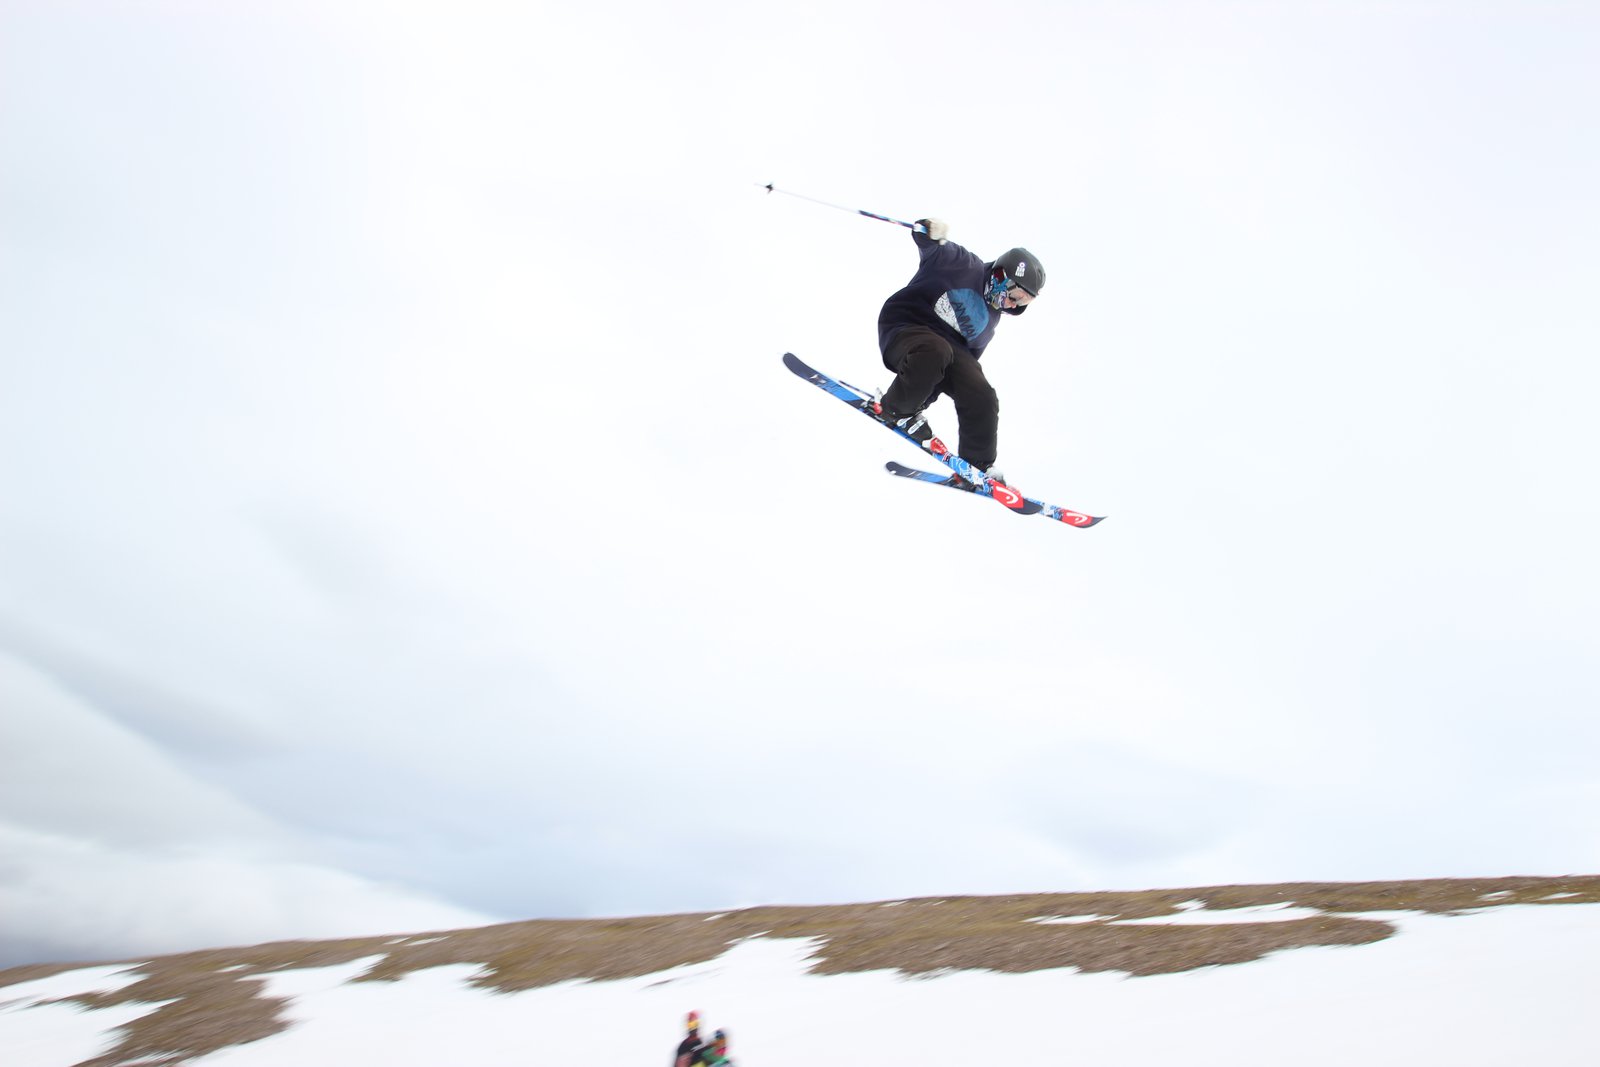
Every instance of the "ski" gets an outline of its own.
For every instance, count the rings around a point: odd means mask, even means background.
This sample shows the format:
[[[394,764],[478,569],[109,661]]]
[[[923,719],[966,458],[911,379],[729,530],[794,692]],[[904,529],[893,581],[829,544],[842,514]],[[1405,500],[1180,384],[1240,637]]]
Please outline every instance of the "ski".
[[[908,442],[931,455],[966,480],[974,484],[976,494],[991,498],[1017,514],[1037,514],[1044,505],[1028,499],[1004,484],[988,480],[983,473],[953,452],[936,436],[925,442],[920,442],[899,428],[873,420]],[[795,374],[871,418],[861,405],[870,398],[867,393],[810,367],[792,353],[784,353],[783,363]]]
[[[1100,522],[1104,516],[1094,516],[1066,509],[1024,497],[1025,504],[1034,505],[1032,512],[1077,528],[1086,528]],[[952,484],[948,475],[911,468],[894,461],[885,463],[886,470],[899,477],[947,486],[965,491],[962,487]]]

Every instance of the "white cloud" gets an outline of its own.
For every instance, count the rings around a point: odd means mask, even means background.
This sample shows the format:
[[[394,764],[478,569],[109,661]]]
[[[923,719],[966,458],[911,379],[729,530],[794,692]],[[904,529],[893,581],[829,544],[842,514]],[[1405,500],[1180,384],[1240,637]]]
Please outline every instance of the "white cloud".
[[[459,928],[484,924],[494,917],[439,901],[405,887],[382,884],[327,867],[289,860],[254,842],[235,846],[198,842],[177,846],[124,848],[3,826],[0,831],[7,859],[0,901],[15,932],[8,937],[5,964],[91,953],[100,959],[162,954],[194,948],[307,938],[331,938]]]
[[[7,916],[6,964],[84,955],[115,957],[257,940],[446,928],[486,921],[484,913],[446,904],[414,890],[376,882],[315,862],[315,848],[219,786],[198,781],[162,749],[114,724],[11,657],[0,657],[0,706],[6,709],[3,765],[0,772],[0,912]]]

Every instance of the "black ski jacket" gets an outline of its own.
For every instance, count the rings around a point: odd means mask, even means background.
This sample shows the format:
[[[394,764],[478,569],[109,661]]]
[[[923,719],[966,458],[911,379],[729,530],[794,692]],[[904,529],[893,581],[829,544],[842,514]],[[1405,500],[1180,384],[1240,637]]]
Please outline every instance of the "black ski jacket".
[[[963,347],[978,359],[992,338],[999,314],[985,300],[991,265],[955,242],[937,243],[924,233],[912,231],[921,256],[918,270],[908,284],[888,298],[880,312],[878,323],[880,352],[887,353],[897,331],[912,325],[933,329]],[[1026,308],[1016,308],[1005,313],[1018,314]]]

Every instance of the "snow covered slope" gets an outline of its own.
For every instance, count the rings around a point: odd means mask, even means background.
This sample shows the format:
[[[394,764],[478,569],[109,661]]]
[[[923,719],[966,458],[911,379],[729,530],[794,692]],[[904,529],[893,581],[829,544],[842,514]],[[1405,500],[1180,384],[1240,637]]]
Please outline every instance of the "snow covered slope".
[[[621,928],[680,937],[687,924],[741,931],[715,956],[629,977],[561,980],[520,989],[507,939],[518,926],[497,929],[502,948],[479,959],[391,968],[395,953],[447,948],[457,935],[295,945],[304,965],[263,967],[260,949],[195,955],[138,965],[84,966],[0,986],[0,1063],[13,1067],[191,1064],[234,1067],[400,1067],[666,1064],[686,1010],[699,1009],[708,1027],[729,1029],[735,1060],[750,1067],[814,1067],[818,1064],[968,1067],[973,1063],[1142,1065],[1354,1064],[1591,1066],[1600,1062],[1600,1035],[1587,1018],[1600,991],[1592,962],[1600,957],[1600,910],[1594,879],[1520,880],[1516,891],[1478,891],[1473,909],[1342,912],[1324,906],[1340,887],[1239,887],[1147,894],[1108,894],[896,902],[806,911],[819,929],[834,920],[835,933],[806,937],[754,932],[739,919],[780,917],[786,909],[568,924],[565,931],[589,942]],[[1384,934],[1368,941],[1271,948],[1246,962],[1163,969],[1144,975],[996,958],[985,968],[907,970],[884,966],[827,974],[850,941],[842,926],[881,916],[888,930],[926,931],[941,907],[1005,916],[1004,923],[1088,946],[1131,938],[1150,945],[1178,935],[1187,952],[1211,939],[1213,952],[1297,928],[1313,943],[1318,924],[1371,923]],[[185,1000],[134,1002],[120,999],[138,982],[165,969],[203,970],[217,1028],[238,1021],[240,996],[272,1014],[269,1036],[185,1055],[178,1010]],[[1231,900],[1283,896],[1279,903],[1233,904]],[[972,928],[944,919],[947,931]]]

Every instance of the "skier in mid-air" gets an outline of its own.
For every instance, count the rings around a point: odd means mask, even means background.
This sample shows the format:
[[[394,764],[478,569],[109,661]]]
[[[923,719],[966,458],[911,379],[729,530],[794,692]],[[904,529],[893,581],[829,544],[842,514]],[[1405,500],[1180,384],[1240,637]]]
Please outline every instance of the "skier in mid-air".
[[[999,402],[978,361],[992,338],[1000,314],[1019,315],[1032,304],[1042,289],[1046,272],[1026,248],[1012,248],[990,262],[947,240],[948,224],[932,218],[913,223],[796,194],[786,194],[912,230],[921,261],[911,281],[885,301],[879,317],[879,337],[883,363],[896,374],[887,391],[878,397],[816,369],[791,352],[784,352],[783,363],[792,373],[912,441],[955,473],[946,476],[889,461],[884,469],[899,477],[967,491],[995,500],[1017,515],[1039,515],[1080,529],[1097,525],[1103,517],[1054,505],[1026,496],[1006,484],[995,465]],[[924,409],[941,394],[951,396],[958,415],[959,453],[952,453],[925,422]],[[780,191],[768,183],[768,193]]]
[[[888,298],[879,314],[878,331],[883,363],[896,377],[883,395],[862,405],[868,414],[924,443],[933,436],[922,411],[941,394],[950,396],[956,408],[959,439],[958,454],[992,481],[1005,482],[994,466],[997,454],[998,398],[979,363],[1001,315],[1021,315],[1041,291],[1046,276],[1041,264],[1024,248],[1013,248],[989,262],[947,239],[948,225],[939,219],[923,219],[912,233],[922,258],[911,282]],[[973,486],[954,473],[949,480],[962,488]]]

